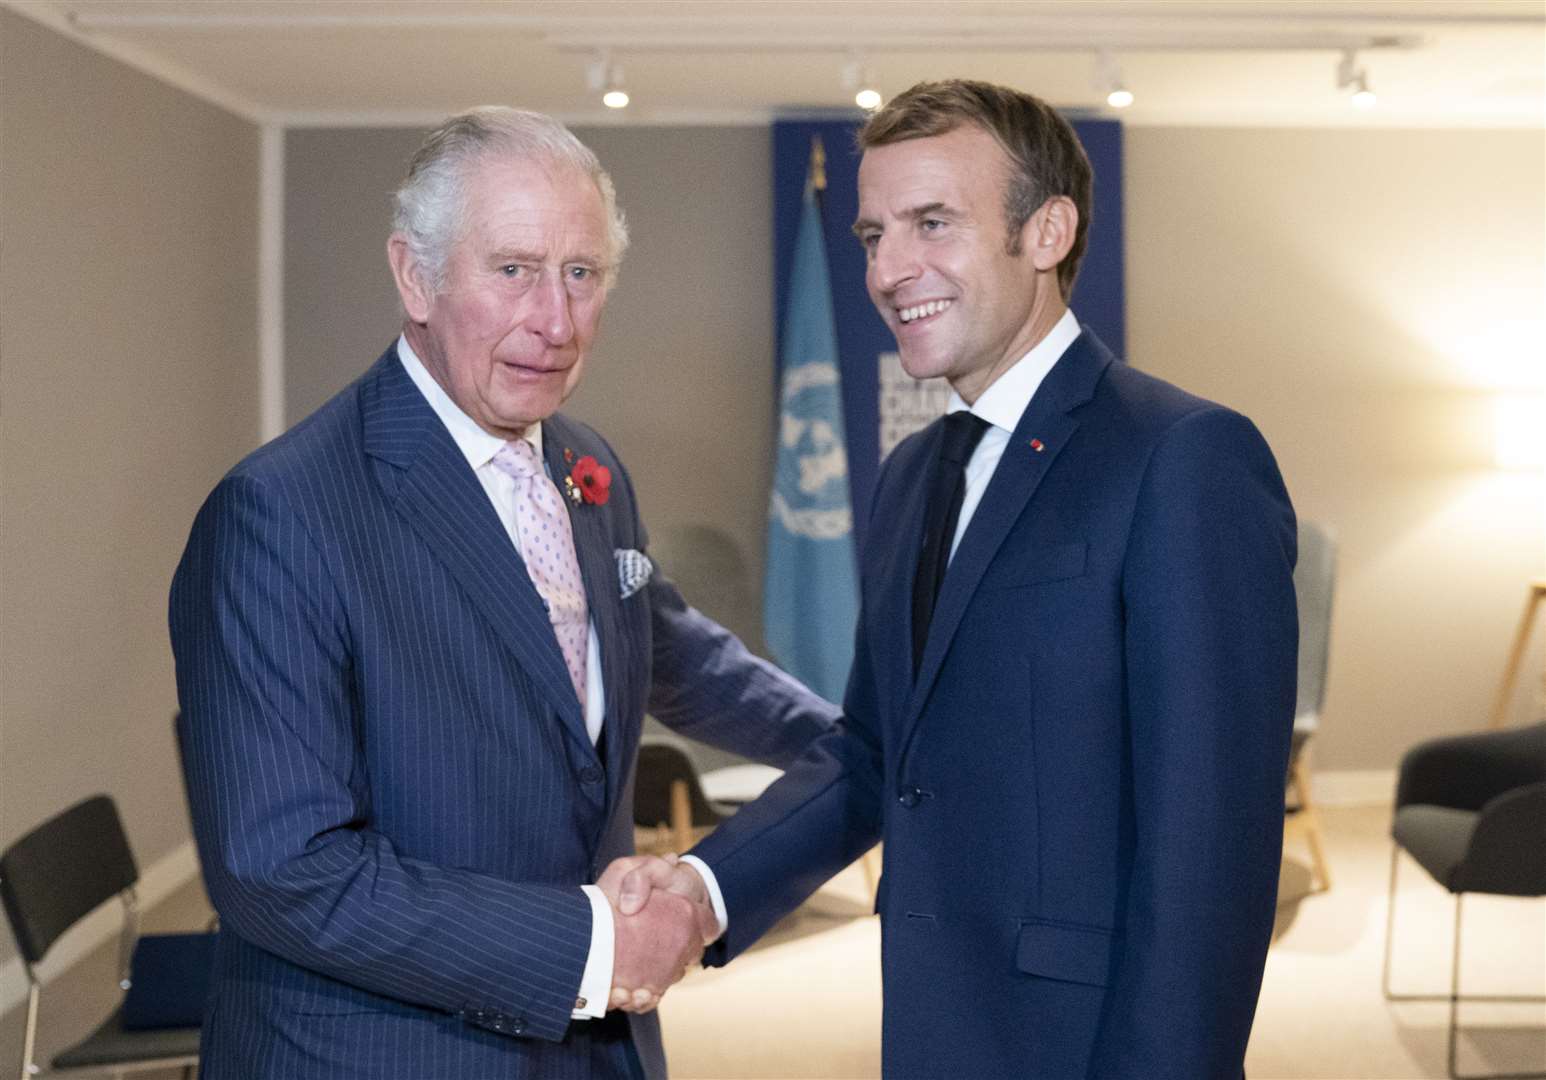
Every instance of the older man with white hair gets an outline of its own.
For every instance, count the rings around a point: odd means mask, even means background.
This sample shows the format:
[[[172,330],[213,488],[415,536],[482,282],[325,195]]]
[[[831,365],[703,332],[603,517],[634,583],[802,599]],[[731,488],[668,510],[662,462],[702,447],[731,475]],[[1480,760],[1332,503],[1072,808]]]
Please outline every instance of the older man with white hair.
[[[596,881],[611,861],[632,851],[632,775],[644,710],[684,733],[772,763],[787,763],[830,724],[836,710],[761,660],[685,602],[652,566],[627,472],[598,433],[556,411],[578,383],[627,239],[610,180],[589,149],[547,116],[487,107],[452,118],[427,137],[399,191],[388,256],[406,315],[400,337],[362,377],[302,423],[232,468],[200,511],[172,587],[171,617],[188,788],[210,896],[221,917],[218,959],[202,1050],[205,1077],[542,1078],[663,1077],[666,1068],[653,1004],[718,930],[713,912],[662,891],[637,915],[621,916]]]

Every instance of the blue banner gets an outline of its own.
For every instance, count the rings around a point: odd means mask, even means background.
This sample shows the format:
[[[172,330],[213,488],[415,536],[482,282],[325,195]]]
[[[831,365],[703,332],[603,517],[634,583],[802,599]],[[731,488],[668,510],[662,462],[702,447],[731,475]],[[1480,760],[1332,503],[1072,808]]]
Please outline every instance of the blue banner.
[[[813,185],[806,183],[789,280],[780,354],[779,424],[775,472],[770,504],[764,619],[765,639],[777,663],[831,702],[841,702],[851,661],[858,600],[847,444],[829,266],[819,204]]]

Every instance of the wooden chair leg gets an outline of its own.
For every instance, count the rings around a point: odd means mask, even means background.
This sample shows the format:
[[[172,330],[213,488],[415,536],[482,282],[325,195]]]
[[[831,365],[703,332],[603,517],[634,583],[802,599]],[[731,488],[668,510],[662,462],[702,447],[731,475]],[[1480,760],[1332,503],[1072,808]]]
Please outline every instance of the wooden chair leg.
[[[1331,888],[1332,880],[1324,849],[1322,833],[1316,807],[1311,796],[1308,769],[1302,756],[1294,765],[1292,772],[1292,783],[1300,806],[1299,815],[1303,818],[1306,836],[1311,854],[1314,877],[1319,879],[1319,885],[1316,891],[1326,891]]]
[[[674,850],[678,853],[687,852],[693,845],[693,835],[691,811],[688,786],[686,780],[675,780],[671,782],[670,793],[671,825]]]

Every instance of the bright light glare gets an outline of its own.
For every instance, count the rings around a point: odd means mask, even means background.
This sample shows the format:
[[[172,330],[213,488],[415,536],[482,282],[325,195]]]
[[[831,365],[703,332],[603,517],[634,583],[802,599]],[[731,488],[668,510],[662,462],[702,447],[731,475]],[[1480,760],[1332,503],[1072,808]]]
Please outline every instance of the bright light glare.
[[[879,91],[873,88],[865,87],[856,92],[854,100],[857,106],[867,111],[873,111],[879,108],[883,100]]]
[[[1538,469],[1546,467],[1546,395],[1518,394],[1502,394],[1495,399],[1495,462],[1501,469]]]
[[[602,97],[603,103],[607,108],[619,109],[627,107],[631,101],[626,91],[619,89],[614,89],[606,92]]]
[[[1369,109],[1375,106],[1377,102],[1377,95],[1366,87],[1355,92],[1352,96],[1352,101],[1355,107],[1362,109]]]
[[[1132,91],[1119,87],[1112,90],[1107,97],[1107,104],[1115,108],[1125,108],[1131,105],[1135,99]]]

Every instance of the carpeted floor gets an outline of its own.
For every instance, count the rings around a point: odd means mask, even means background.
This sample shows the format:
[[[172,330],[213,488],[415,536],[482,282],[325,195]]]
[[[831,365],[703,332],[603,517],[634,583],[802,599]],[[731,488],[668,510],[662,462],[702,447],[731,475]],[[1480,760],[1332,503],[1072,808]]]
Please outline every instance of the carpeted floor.
[[[1389,860],[1387,807],[1359,807],[1322,811],[1335,883],[1330,892],[1309,894],[1308,857],[1301,840],[1291,840],[1286,851],[1278,923],[1247,1063],[1249,1080],[1421,1080],[1444,1077],[1447,1003],[1389,1004],[1379,992]],[[856,866],[838,878],[756,948],[725,969],[694,972],[667,996],[661,1010],[674,1080],[794,1079],[855,1080],[879,1075],[880,998],[877,921],[869,914],[864,879]],[[1546,993],[1546,902],[1473,897],[1465,902],[1465,955],[1462,989],[1478,993]],[[1453,901],[1410,862],[1402,863],[1394,978],[1398,989],[1441,990],[1447,987]],[[1546,1005],[1475,1005],[1462,1008],[1461,1072],[1546,1070]],[[48,986],[39,1058],[44,1061],[106,1014],[116,998],[111,948],[104,948]],[[191,884],[147,916],[147,930],[197,928],[208,915],[200,890]],[[0,1069],[9,1072],[19,1058],[23,1013],[15,1008],[0,1019]],[[1035,1080],[1034,1064],[1028,1063],[1024,1079]]]

